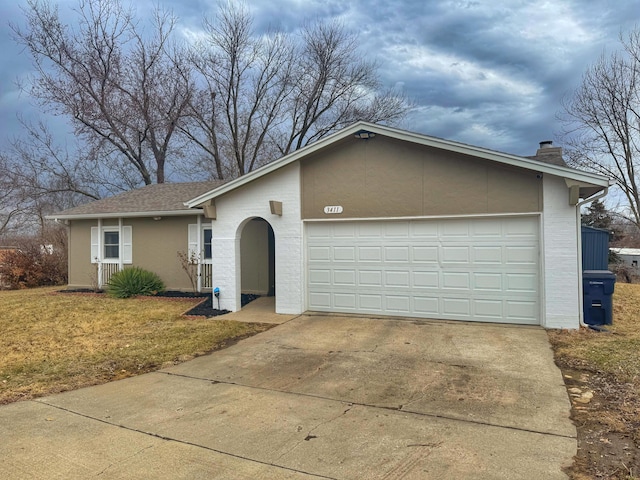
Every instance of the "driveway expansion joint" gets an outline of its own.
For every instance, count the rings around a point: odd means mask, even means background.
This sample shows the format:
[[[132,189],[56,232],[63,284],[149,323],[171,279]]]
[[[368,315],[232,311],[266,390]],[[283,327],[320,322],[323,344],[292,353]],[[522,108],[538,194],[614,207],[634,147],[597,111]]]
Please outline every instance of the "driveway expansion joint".
[[[173,442],[184,445],[202,449],[238,459],[256,463],[310,476],[314,478],[318,478],[328,480],[340,480],[340,479],[289,467],[277,464],[273,462],[267,462],[227,452],[188,441],[182,440],[159,434],[138,429],[121,424],[108,421],[104,419],[95,417],[43,401],[42,399],[34,399],[33,402],[38,403],[75,415],[128,431],[144,435],[169,442]],[[154,447],[152,446],[140,450],[127,458],[131,458],[149,449]],[[115,465],[112,463],[96,475],[101,476],[107,470]]]
[[[493,423],[479,420],[459,418],[440,414],[420,412],[410,410],[403,408],[412,403],[411,401],[406,405],[401,404],[397,406],[388,406],[363,403],[350,400],[343,400],[309,393],[295,392],[245,384],[234,382],[174,373],[165,371],[158,371],[153,373],[155,373],[201,381],[208,382],[212,384],[226,385],[257,390],[317,399],[345,404],[351,406],[337,418],[345,414],[354,406],[391,411],[424,417],[434,418],[452,421],[506,429],[515,431],[524,432],[560,438],[576,439],[578,434],[569,435],[538,430]]]

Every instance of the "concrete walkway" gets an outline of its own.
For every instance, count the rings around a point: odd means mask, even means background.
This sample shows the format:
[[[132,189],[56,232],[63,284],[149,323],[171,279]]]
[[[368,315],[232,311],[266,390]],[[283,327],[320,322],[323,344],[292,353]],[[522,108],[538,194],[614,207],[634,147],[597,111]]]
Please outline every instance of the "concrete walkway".
[[[570,406],[559,370],[555,367],[546,334],[541,328],[363,318],[323,315],[303,315],[216,353],[159,372],[0,408],[0,454],[3,478],[76,478],[259,479],[565,479],[561,467],[569,465],[576,450],[576,430],[568,418]]]

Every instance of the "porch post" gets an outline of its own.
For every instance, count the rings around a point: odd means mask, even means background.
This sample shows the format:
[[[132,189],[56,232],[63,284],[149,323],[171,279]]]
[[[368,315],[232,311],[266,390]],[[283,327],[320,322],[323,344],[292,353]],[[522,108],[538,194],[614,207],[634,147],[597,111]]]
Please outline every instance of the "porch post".
[[[202,228],[202,219],[201,215],[197,215],[197,239],[196,244],[197,252],[197,291],[200,292],[202,291],[202,263],[204,260],[203,256],[202,241],[202,235],[203,237]]]
[[[102,220],[100,217],[98,220],[98,258],[97,256],[98,270],[97,274],[98,278],[97,280],[98,288],[103,288],[103,266],[102,262],[103,250],[103,241],[102,224]]]

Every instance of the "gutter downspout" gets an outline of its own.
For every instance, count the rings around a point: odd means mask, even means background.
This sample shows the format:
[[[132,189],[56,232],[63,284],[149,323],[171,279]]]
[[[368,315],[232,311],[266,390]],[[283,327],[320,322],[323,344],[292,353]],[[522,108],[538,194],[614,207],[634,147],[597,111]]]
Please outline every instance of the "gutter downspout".
[[[602,192],[586,199],[576,204],[577,230],[577,248],[579,256],[578,259],[579,287],[579,302],[580,306],[579,311],[579,322],[581,327],[589,327],[584,321],[584,316],[583,305],[584,301],[583,297],[584,295],[582,278],[583,274],[582,263],[582,252],[581,229],[581,215],[580,210],[581,206],[599,199],[607,195],[610,187],[606,187]]]

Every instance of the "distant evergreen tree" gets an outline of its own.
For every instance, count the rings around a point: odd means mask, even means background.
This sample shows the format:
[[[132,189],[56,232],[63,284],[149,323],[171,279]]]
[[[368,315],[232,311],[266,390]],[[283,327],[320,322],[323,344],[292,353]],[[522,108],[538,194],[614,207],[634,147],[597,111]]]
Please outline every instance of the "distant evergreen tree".
[[[611,230],[612,220],[611,214],[606,208],[603,202],[596,200],[589,205],[586,213],[582,215],[582,225],[590,226],[595,228],[599,228],[607,230]]]
[[[628,235],[622,227],[620,222],[628,223],[633,230],[637,231],[637,227],[632,223],[625,220],[619,217],[614,218],[611,212],[605,206],[603,202],[596,200],[591,203],[586,212],[582,216],[582,225],[601,229],[608,230],[610,234],[609,238],[610,244],[613,243],[614,245],[622,240],[629,240]]]

